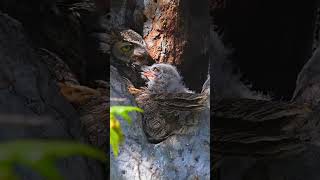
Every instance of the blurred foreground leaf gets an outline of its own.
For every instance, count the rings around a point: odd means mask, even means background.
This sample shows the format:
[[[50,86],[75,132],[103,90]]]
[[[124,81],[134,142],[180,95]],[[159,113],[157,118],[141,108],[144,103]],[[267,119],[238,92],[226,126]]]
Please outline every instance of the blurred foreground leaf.
[[[124,138],[119,120],[117,119],[117,115],[118,117],[120,116],[130,124],[131,124],[132,120],[130,116],[129,117],[129,112],[135,111],[139,112],[143,112],[143,110],[137,107],[129,106],[112,106],[110,109],[110,143],[115,156],[117,157],[119,152],[119,145],[123,142]]]
[[[119,116],[121,117],[129,123],[131,123],[131,118],[128,113],[133,111],[142,112],[143,112],[143,110],[137,107],[129,106],[112,106],[110,110],[110,116]]]
[[[44,177],[49,180],[58,180],[63,179],[55,165],[55,160],[58,158],[63,158],[71,156],[84,156],[106,162],[107,160],[105,153],[99,150],[88,145],[73,142],[61,141],[50,141],[28,140],[19,140],[0,144],[0,180],[14,180],[18,179],[15,175],[14,169],[15,165],[20,165],[28,167],[34,170],[38,173]]]

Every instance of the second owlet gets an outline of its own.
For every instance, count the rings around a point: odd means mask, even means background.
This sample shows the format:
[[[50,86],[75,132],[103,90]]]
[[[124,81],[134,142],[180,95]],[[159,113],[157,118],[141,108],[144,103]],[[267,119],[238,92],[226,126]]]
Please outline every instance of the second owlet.
[[[151,66],[146,66],[143,68],[142,77],[147,80],[147,87],[144,88],[136,93],[136,99],[138,106],[144,110],[142,123],[142,127],[149,143],[160,143],[172,135],[177,134],[184,134],[192,130],[192,127],[198,123],[196,115],[197,116],[200,110],[204,109],[206,105],[206,101],[208,97],[208,93],[195,94],[186,88],[182,82],[182,78],[174,66],[167,64],[155,64]]]

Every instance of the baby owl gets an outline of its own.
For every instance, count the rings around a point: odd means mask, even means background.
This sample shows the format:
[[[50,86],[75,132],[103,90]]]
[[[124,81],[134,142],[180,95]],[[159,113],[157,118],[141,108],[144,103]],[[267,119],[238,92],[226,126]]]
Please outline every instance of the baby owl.
[[[136,99],[138,106],[144,110],[142,125],[144,131],[148,141],[151,143],[160,143],[172,135],[177,134],[184,134],[190,131],[194,125],[198,123],[196,117],[200,110],[204,110],[205,104],[207,98],[206,94],[196,94],[186,88],[182,81],[182,78],[174,66],[167,64],[155,64],[151,66],[146,66],[142,68],[142,78],[147,79],[147,87],[143,88],[140,92],[136,94]]]

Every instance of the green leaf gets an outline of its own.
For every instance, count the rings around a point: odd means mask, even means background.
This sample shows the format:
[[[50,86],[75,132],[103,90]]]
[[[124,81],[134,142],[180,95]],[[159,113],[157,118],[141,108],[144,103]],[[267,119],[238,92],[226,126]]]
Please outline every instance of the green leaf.
[[[131,122],[131,118],[128,113],[133,111],[142,112],[143,112],[143,110],[137,107],[131,106],[112,106],[110,110],[110,114],[112,114],[116,116],[117,115],[121,117],[125,120],[130,124]]]
[[[0,179],[3,180],[17,180],[18,178],[15,174],[14,169],[13,171],[12,165],[8,164],[4,165],[0,165]]]
[[[121,139],[119,135],[114,129],[110,129],[110,143],[115,156],[117,157],[118,155],[119,149],[119,145],[121,141]]]
[[[123,142],[124,138],[121,127],[120,123],[116,117],[116,116],[120,116],[130,124],[131,122],[132,121],[130,115],[129,117],[129,112],[135,111],[139,112],[143,112],[143,110],[137,107],[129,106],[112,106],[110,109],[110,144],[114,153],[115,157],[117,157],[119,153],[119,147],[122,142]]]
[[[48,160],[49,159],[45,160],[39,161],[37,163],[33,164],[32,169],[36,171],[48,180],[59,180],[64,178],[59,174],[59,173],[58,169],[54,166],[54,161],[52,160]]]
[[[5,143],[0,144],[0,175],[1,179],[6,179],[1,177],[5,177],[16,178],[12,175],[13,169],[13,165],[18,164],[23,165],[32,169],[36,171],[40,174],[45,177],[49,180],[53,180],[62,179],[62,177],[59,173],[57,168],[55,167],[54,162],[57,158],[63,158],[71,156],[84,156],[96,159],[106,163],[107,159],[106,154],[99,150],[88,145],[67,141],[63,141],[23,140],[19,140],[15,141],[12,141]]]

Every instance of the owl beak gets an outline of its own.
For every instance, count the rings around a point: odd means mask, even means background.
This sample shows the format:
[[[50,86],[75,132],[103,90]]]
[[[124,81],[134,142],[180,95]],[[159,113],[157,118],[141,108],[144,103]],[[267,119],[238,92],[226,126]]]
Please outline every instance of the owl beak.
[[[146,71],[142,73],[144,77],[145,76],[147,79],[151,80],[154,80],[156,76],[155,75],[152,71]]]

